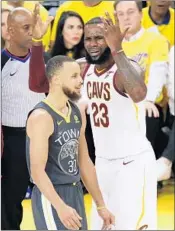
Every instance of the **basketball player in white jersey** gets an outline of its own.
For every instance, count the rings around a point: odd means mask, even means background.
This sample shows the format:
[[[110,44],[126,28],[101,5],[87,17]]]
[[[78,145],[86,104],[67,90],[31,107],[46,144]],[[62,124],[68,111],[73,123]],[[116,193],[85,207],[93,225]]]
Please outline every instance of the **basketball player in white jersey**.
[[[90,114],[92,130],[93,134],[96,152],[96,168],[98,177],[98,181],[106,204],[116,218],[116,225],[114,228],[118,230],[133,230],[152,229],[156,230],[156,204],[157,196],[156,191],[157,187],[156,182],[156,167],[155,156],[151,146],[145,135],[142,131],[139,119],[139,108],[136,104],[144,99],[147,91],[141,69],[137,64],[127,58],[123,52],[121,44],[123,37],[121,33],[116,20],[115,26],[107,13],[107,19],[95,18],[89,21],[85,26],[84,42],[86,53],[86,60],[88,64],[83,63],[84,69],[84,84],[81,102],[83,111]],[[102,224],[95,207],[95,202],[92,209],[91,226],[92,231],[101,229]]]

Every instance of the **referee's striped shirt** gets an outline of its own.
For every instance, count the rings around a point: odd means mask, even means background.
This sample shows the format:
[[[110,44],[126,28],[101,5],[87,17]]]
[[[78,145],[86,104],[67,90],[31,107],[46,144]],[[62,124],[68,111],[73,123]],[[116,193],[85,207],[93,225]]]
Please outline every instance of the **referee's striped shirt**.
[[[29,88],[29,64],[31,53],[29,52],[27,56],[23,57],[17,57],[11,54],[6,50],[2,50],[1,55],[1,69],[2,83],[1,81],[2,87],[2,125],[12,127],[25,127],[26,123],[27,116],[30,110],[34,109],[34,106],[45,98],[45,93],[38,93],[32,92]]]

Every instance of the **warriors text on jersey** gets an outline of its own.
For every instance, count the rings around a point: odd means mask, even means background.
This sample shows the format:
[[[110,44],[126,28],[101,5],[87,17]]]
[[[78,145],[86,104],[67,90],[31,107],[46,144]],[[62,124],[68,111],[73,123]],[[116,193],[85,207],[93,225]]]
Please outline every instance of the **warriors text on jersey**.
[[[90,114],[92,128],[96,152],[96,156],[105,158],[110,159],[114,159],[121,158],[132,155],[136,155],[145,151],[151,148],[150,144],[141,130],[139,121],[138,120],[138,107],[134,104],[132,100],[124,94],[119,92],[114,85],[114,76],[117,71],[117,67],[115,63],[110,69],[105,71],[106,72],[97,73],[94,65],[90,65],[88,69],[85,74],[84,79],[83,97],[88,103],[88,110]]]
[[[78,108],[71,102],[68,103],[69,108],[69,112],[67,117],[58,112],[45,100],[37,105],[34,109],[38,109],[40,108],[46,110],[51,116],[53,120],[54,124],[54,130],[53,134],[49,137],[49,144],[48,159],[46,165],[46,172],[50,179],[54,185],[61,184],[67,184],[77,182],[81,179],[80,178],[78,164],[78,150],[80,131],[82,123],[80,113]],[[30,142],[29,136],[27,139],[27,159],[29,170],[30,170],[29,150]]]

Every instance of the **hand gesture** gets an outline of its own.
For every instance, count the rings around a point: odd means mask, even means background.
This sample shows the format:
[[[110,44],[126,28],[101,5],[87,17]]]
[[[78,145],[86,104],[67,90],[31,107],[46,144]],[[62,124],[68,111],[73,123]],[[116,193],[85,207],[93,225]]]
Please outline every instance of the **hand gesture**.
[[[103,34],[107,44],[111,50],[112,51],[117,51],[122,49],[122,42],[125,35],[129,28],[127,28],[122,34],[121,32],[118,21],[117,13],[115,11],[114,15],[115,21],[115,26],[108,12],[105,13],[106,17],[107,18],[102,18],[103,24],[101,25],[100,23],[99,25],[102,29],[103,30]]]
[[[69,230],[79,230],[81,227],[81,221],[82,219],[78,214],[75,209],[72,208],[65,204],[64,204],[58,209],[57,213],[63,225]]]
[[[153,102],[149,101],[146,101],[144,102],[145,106],[146,114],[148,117],[152,117],[157,118],[159,117],[159,111]]]
[[[102,230],[110,230],[112,227],[113,226],[115,225],[115,218],[113,214],[106,208],[105,208],[98,210],[99,217],[100,216],[103,220],[103,225]]]
[[[38,2],[35,6],[35,8],[33,12],[33,38],[38,40],[43,38],[42,37],[46,34],[44,33],[46,33],[49,26],[51,22],[54,18],[51,16],[49,16],[47,20],[45,21],[47,22],[43,22],[41,19],[40,14],[40,6]]]

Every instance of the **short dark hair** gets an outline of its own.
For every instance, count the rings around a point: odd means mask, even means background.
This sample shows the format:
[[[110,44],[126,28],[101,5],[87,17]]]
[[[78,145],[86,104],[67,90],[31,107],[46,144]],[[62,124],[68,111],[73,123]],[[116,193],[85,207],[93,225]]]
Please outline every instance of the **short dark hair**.
[[[142,1],[140,0],[135,0],[135,1],[136,4],[139,11],[142,12]],[[114,10],[115,10],[118,4],[119,3],[123,1],[127,1],[125,0],[116,0],[114,3]],[[133,0],[133,1],[134,1],[134,0]]]
[[[102,23],[102,19],[99,17],[95,17],[86,22],[85,26],[88,25],[94,24],[98,24]]]
[[[56,56],[52,58],[47,62],[46,69],[46,75],[49,81],[50,80],[52,79],[52,78],[56,73],[57,72],[62,68],[65,62],[75,62],[75,60],[67,56],[57,55],[59,56]]]

